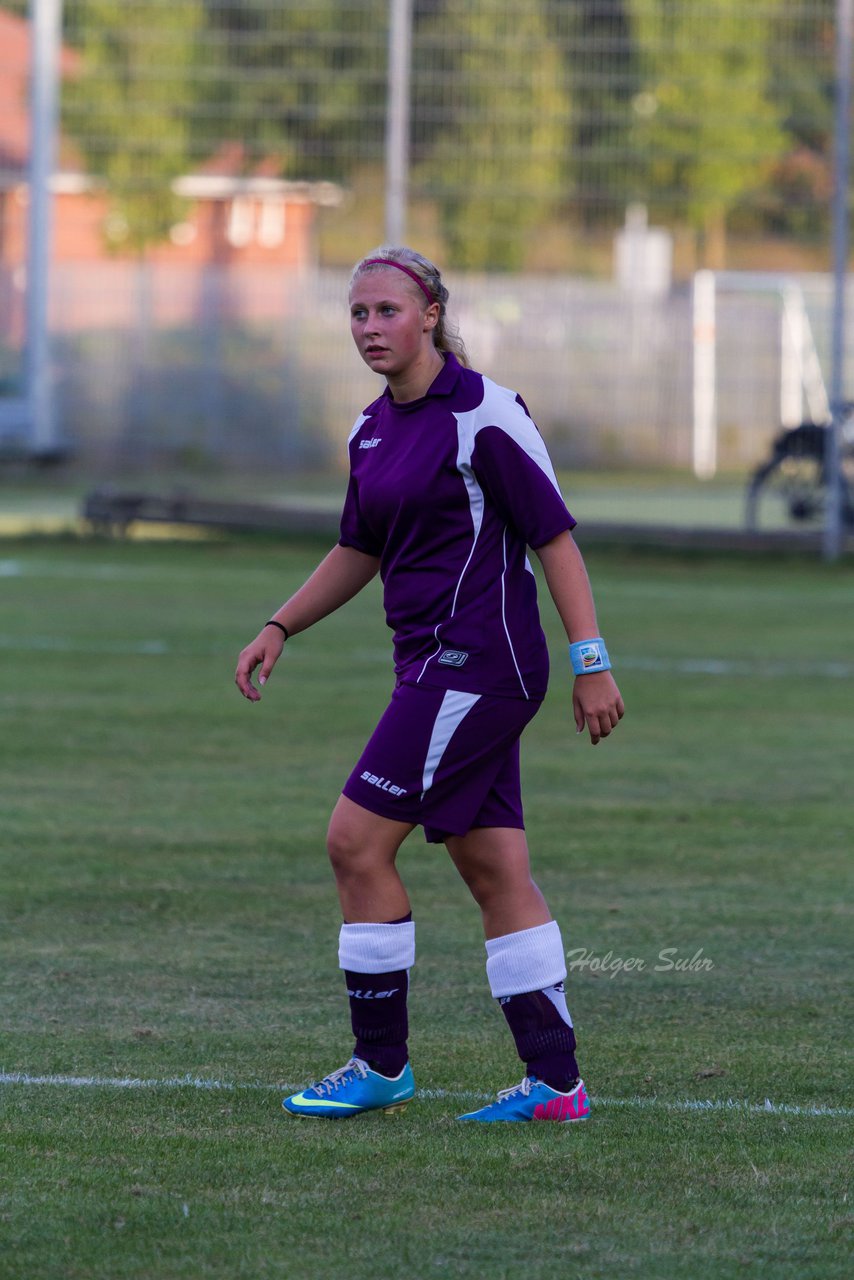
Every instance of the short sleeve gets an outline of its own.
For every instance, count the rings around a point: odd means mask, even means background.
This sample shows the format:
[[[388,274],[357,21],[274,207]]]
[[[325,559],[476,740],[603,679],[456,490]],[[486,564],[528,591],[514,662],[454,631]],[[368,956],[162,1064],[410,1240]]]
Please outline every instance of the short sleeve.
[[[339,545],[351,547],[365,554],[377,557],[381,556],[383,548],[370,529],[361,512],[358,493],[358,485],[352,473],[349,481],[340,523]]]
[[[524,422],[510,430],[497,426],[485,426],[477,432],[471,463],[475,475],[482,488],[507,523],[511,524],[530,547],[536,549],[577,525],[564,502],[544,443],[532,421],[525,416]]]

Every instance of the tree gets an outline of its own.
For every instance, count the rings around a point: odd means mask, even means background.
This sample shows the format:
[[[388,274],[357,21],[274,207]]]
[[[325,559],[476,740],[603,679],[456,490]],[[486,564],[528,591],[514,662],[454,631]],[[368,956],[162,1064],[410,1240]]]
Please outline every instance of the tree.
[[[510,6],[503,0],[481,0],[475,5],[459,5],[450,0],[424,30],[419,42],[421,88],[417,104],[419,114],[442,119],[442,126],[416,169],[420,187],[437,202],[452,265],[470,270],[519,268],[524,259],[526,240],[549,219],[563,190],[564,163],[569,139],[570,105],[563,81],[561,58],[548,33],[541,0]],[[425,88],[423,63],[429,64],[429,81]]]
[[[826,240],[829,234],[829,218],[834,179],[833,164],[835,72],[835,0],[820,0],[809,7],[783,5],[773,21],[773,40],[770,58],[772,98],[779,104],[791,145],[776,167],[762,210],[770,230],[797,235],[803,239]]]
[[[589,228],[622,221],[626,203],[631,199],[623,157],[627,153],[631,113],[627,108],[638,87],[634,83],[636,71],[631,31],[625,10],[625,0],[576,0],[570,4],[556,4],[550,15],[550,31],[562,49],[572,96],[573,117],[572,162],[566,172],[578,221]]]
[[[635,173],[635,198],[660,205],[680,213],[702,237],[706,264],[713,267],[724,266],[726,218],[742,199],[763,187],[789,140],[782,125],[782,109],[770,98],[768,53],[769,7],[738,0],[708,0],[703,5],[673,4],[671,0],[627,0],[638,51],[641,88],[633,100],[634,122],[632,133]]]
[[[83,55],[83,73],[64,88],[63,125],[81,150],[89,173],[105,182],[111,210],[107,225],[108,242],[118,249],[142,252],[147,246],[164,238],[185,207],[170,189],[174,179],[187,171],[191,147],[199,42],[205,14],[200,0],[187,0],[150,6],[129,5],[121,0],[78,0],[69,14],[68,37]]]
[[[209,33],[208,54],[211,70],[205,92],[209,145],[222,136],[240,141],[249,164],[274,159],[279,176],[346,180],[358,159],[382,158],[385,121],[387,0],[364,0],[360,5],[337,0],[240,0],[236,2],[205,0]]]

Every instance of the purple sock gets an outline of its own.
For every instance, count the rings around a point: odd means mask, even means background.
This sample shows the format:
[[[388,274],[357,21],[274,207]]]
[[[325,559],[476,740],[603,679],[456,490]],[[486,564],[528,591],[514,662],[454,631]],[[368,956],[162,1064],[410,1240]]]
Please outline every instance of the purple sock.
[[[499,1003],[513,1035],[519,1056],[526,1065],[527,1076],[534,1076],[559,1092],[568,1092],[580,1076],[575,1056],[576,1042],[573,1028],[563,1015],[566,1006],[563,994],[563,982],[542,990],[499,998]]]
[[[395,1077],[402,1071],[408,1059],[408,1015],[407,1011],[408,975],[406,970],[370,975],[344,970],[350,1005],[352,1030],[356,1040],[354,1055],[367,1061],[370,1067],[384,1076]]]
[[[356,1039],[354,1055],[368,1062],[370,1068],[385,1076],[394,1077],[400,1074],[408,1060],[408,970],[401,970],[376,974],[367,974],[344,969],[350,1006],[352,1031]],[[412,921],[411,912],[387,924],[403,924]]]

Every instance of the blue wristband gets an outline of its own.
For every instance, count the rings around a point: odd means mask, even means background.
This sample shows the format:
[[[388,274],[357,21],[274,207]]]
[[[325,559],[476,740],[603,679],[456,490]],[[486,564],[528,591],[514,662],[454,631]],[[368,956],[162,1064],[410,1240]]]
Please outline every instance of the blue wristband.
[[[570,657],[574,674],[580,675],[611,670],[611,665],[608,653],[602,637],[572,643],[569,647]]]

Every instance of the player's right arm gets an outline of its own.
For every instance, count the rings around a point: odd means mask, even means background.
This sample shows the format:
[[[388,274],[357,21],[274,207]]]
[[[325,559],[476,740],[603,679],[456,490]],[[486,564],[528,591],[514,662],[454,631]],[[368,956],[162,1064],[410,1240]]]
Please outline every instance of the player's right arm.
[[[379,570],[380,560],[351,547],[338,544],[334,547],[304,584],[271,616],[292,636],[306,629],[350,600],[372,580]],[[265,683],[281,653],[286,638],[278,627],[265,625],[256,637],[240,654],[235,675],[235,682],[243,696],[254,703],[260,700],[261,694],[252,682],[252,674],[260,667],[258,684]]]

